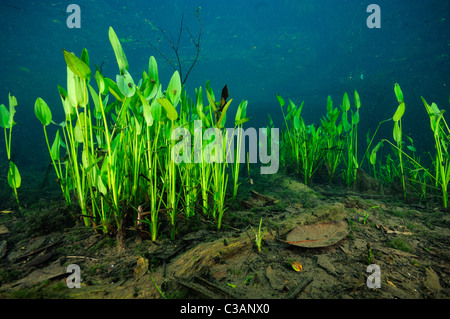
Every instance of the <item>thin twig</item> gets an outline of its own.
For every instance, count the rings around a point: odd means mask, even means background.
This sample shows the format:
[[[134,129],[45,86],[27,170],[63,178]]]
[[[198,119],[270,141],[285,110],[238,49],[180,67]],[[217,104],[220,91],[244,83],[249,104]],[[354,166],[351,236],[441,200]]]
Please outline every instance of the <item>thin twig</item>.
[[[181,20],[179,33],[176,45],[173,37],[171,33],[169,37],[164,29],[158,27],[158,29],[162,34],[171,47],[172,51],[173,51],[178,62],[178,69],[181,80],[184,85],[191,71],[195,65],[198,60],[199,55],[200,51],[200,40],[202,32],[202,23],[200,17],[200,7],[196,11],[196,16],[198,20],[200,25],[200,29],[197,41],[196,41],[191,33],[188,28],[186,28],[193,43],[197,50],[196,55],[188,71],[184,77],[182,71],[182,65],[178,50],[180,47],[180,43],[183,29],[184,13],[182,16]],[[149,43],[151,47],[157,51],[172,67],[176,71],[177,69],[172,61],[165,55],[155,46],[153,44]],[[187,61],[186,59],[182,61]]]
[[[193,37],[188,28],[187,29],[188,32],[193,42],[197,49],[196,57],[195,57],[194,61],[188,71],[186,75],[184,81],[183,79],[183,84],[184,84],[188,77],[190,73],[197,61],[199,56],[200,50],[200,41],[202,30],[202,25],[201,20],[199,15],[199,11],[198,10],[196,15],[200,25],[200,29],[198,39],[196,43]]]

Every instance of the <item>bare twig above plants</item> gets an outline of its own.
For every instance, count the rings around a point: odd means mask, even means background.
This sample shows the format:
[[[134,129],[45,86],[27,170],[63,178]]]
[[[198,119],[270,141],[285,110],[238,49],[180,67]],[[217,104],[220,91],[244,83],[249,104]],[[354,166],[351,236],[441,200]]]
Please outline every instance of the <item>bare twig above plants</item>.
[[[200,51],[200,41],[202,33],[202,22],[200,18],[201,11],[201,7],[197,7],[195,11],[195,15],[199,22],[199,33],[197,39],[193,36],[189,29],[190,28],[185,27],[190,37],[191,41],[194,45],[196,49],[196,53],[195,57],[192,61],[191,65],[186,73],[183,78],[183,70],[179,51],[180,47],[180,43],[183,31],[184,14],[182,15],[178,37],[175,42],[175,40],[171,33],[168,34],[164,29],[152,26],[152,30],[161,32],[167,42],[169,43],[177,61],[177,66],[172,60],[153,44],[149,43],[153,49],[155,49],[172,67],[174,71],[178,71],[182,80],[182,84],[186,84],[185,83],[190,73],[198,60],[199,55]]]

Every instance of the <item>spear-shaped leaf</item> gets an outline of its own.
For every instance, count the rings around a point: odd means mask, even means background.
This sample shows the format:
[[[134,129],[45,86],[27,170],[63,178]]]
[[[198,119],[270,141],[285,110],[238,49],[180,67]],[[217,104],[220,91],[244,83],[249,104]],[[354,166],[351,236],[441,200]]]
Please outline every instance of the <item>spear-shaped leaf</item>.
[[[166,98],[161,98],[156,101],[161,105],[163,106],[167,113],[167,117],[171,120],[176,120],[178,116],[178,114],[176,110],[170,101]]]
[[[91,71],[87,64],[73,54],[63,49],[64,57],[67,65],[74,74],[75,74],[81,78],[86,80],[86,81],[90,79],[91,73]]]
[[[110,27],[109,30],[109,39],[112,46],[118,63],[119,69],[122,73],[123,70],[128,70],[129,67],[127,59],[121,45],[120,41],[112,27]]]
[[[402,91],[398,83],[395,83],[394,90],[395,94],[399,104],[405,101],[404,100],[404,99]]]

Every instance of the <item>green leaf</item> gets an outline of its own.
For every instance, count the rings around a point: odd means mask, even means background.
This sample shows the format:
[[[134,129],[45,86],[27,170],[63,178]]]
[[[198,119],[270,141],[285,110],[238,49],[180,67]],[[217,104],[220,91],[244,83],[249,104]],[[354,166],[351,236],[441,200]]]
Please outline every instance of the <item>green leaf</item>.
[[[402,138],[402,132],[399,125],[399,122],[395,122],[393,132],[393,136],[394,140],[398,143],[401,142]]]
[[[357,125],[359,123],[360,119],[359,112],[356,112],[352,114],[352,123],[353,125]]]
[[[136,91],[136,87],[133,80],[131,76],[128,72],[127,70],[123,70],[123,74],[119,75],[116,76],[116,80],[118,88],[123,95],[127,97],[133,97]]]
[[[441,115],[441,112],[438,107],[436,103],[434,102],[433,102],[430,108],[434,115],[437,117]]]
[[[149,73],[148,75],[152,84],[158,85],[159,83],[159,79],[157,63],[155,58],[153,57],[155,56],[151,56],[149,59]]]
[[[359,109],[361,106],[360,98],[358,93],[355,89],[354,93],[355,101],[356,108]]]
[[[79,143],[83,143],[84,139],[84,119],[85,115],[84,113],[80,113],[74,129],[75,140]]]
[[[156,95],[157,94],[159,85],[155,82],[152,82],[150,78],[148,78],[144,81],[145,87],[143,93],[144,97],[148,100],[153,99]]]
[[[245,123],[249,121],[251,119],[247,118],[241,118],[240,120],[236,121],[235,120],[235,125],[237,126]]]
[[[16,189],[20,187],[21,185],[21,177],[18,169],[16,165],[11,161],[9,162],[8,179],[8,184],[9,184],[11,188]]]
[[[344,131],[347,132],[351,130],[351,125],[348,121],[347,117],[347,113],[343,112],[342,114],[342,118],[341,122],[343,126]]]
[[[178,118],[178,114],[176,110],[170,101],[166,98],[161,98],[156,101],[162,106],[163,106],[167,113],[167,117],[171,120],[175,120]]]
[[[61,101],[63,105],[64,111],[67,117],[71,118],[76,114],[75,109],[70,101],[68,97],[68,93],[67,92],[64,88],[59,85],[58,86],[58,90],[60,95]]]
[[[46,126],[50,124],[52,119],[52,115],[50,109],[46,103],[42,98],[37,98],[36,102],[35,103],[35,113],[36,117],[40,120],[43,125]]]
[[[162,113],[161,104],[157,102],[156,98],[152,103],[151,106],[151,114],[154,120],[158,122],[161,121],[162,117]]]
[[[246,118],[246,114],[247,110],[248,101],[244,100],[239,104],[238,109],[236,113],[235,120],[235,126],[240,124],[236,124],[236,123],[240,121],[241,119]]]
[[[64,57],[67,65],[74,74],[87,81],[90,77],[91,75],[91,71],[89,67],[87,66],[85,62],[84,62],[73,54],[63,49]]]
[[[206,90],[207,96],[210,106],[213,110],[215,113],[217,110],[215,102],[215,100],[211,89],[211,93],[210,90]]]
[[[141,101],[143,105],[143,115],[146,121],[147,125],[148,126],[152,126],[154,122],[153,115],[152,117],[151,108],[149,102],[140,94],[139,94]]]
[[[104,77],[105,84],[107,84],[109,90],[114,97],[122,103],[125,98],[125,97],[121,92],[119,89],[117,84],[112,80],[106,77]]]
[[[83,167],[83,169],[84,167],[86,172],[88,171],[87,169],[89,165],[89,154],[87,150],[85,149],[83,149],[81,156]]]
[[[371,153],[370,158],[370,163],[373,165],[375,165],[376,161],[376,155],[381,146],[382,146],[383,142],[382,141],[378,143],[374,148]]]
[[[203,110],[203,98],[202,87],[199,87],[197,91],[197,89],[195,89],[196,97],[196,108],[197,114],[200,114]]]
[[[123,70],[128,70],[129,67],[127,59],[123,50],[120,42],[115,32],[111,26],[109,29],[109,39],[114,51],[118,65],[120,71],[123,72]]]
[[[2,104],[1,106],[0,104],[0,125],[2,128],[6,128],[10,129],[11,128],[16,124],[13,119],[16,112],[15,110],[15,106],[17,106],[17,100],[15,96],[11,96],[11,94],[9,94],[9,110],[7,110],[6,106]]]
[[[344,93],[343,102],[343,108],[344,112],[347,112],[350,108],[350,103],[349,98],[347,92]]]
[[[373,149],[371,153],[369,160],[370,158],[370,163],[373,165],[375,165],[376,161],[376,151],[375,153]]]
[[[80,59],[89,67],[89,63],[90,64],[88,52],[86,48],[83,48]]]
[[[70,67],[67,67],[67,88],[69,100],[73,107],[84,106],[87,104],[88,100],[84,93],[85,88],[83,80],[72,71]]]
[[[102,94],[106,94],[107,92],[107,87],[104,80],[103,75],[98,71],[97,70],[94,76],[96,80],[99,90],[100,93]]]
[[[1,103],[0,108],[0,126],[3,128],[11,128],[10,123],[10,114],[5,105]]]
[[[285,102],[281,96],[280,95],[276,95],[278,101],[281,107],[283,107],[285,103]]]
[[[9,95],[9,107],[11,112],[11,109],[15,108],[16,105],[17,107],[17,100],[15,96],[11,96],[10,92]]]
[[[328,96],[327,101],[327,113],[330,114],[332,113],[333,109],[333,103],[331,97],[332,96]]]
[[[405,103],[402,102],[398,107],[392,119],[396,122],[398,122],[402,117],[405,111]]]
[[[223,108],[223,109],[221,113],[221,115],[216,124],[217,127],[220,128],[222,127],[222,122],[224,119],[226,115],[226,112],[233,99],[230,99]]]
[[[407,147],[410,151],[415,152],[416,152],[416,148],[414,146],[408,145]]]
[[[60,158],[60,149],[61,141],[59,133],[59,130],[57,130],[54,141],[51,147],[51,158],[54,160],[59,160]]]
[[[177,106],[180,100],[181,90],[182,89],[180,76],[178,71],[175,71],[171,78],[166,91],[166,96],[175,108]]]
[[[300,121],[298,117],[294,117],[293,121],[294,123],[294,127],[296,131],[300,131],[301,125]]]
[[[394,90],[395,94],[399,104],[404,102],[404,99],[402,91],[398,83],[395,83]]]
[[[96,185],[99,191],[104,195],[108,194],[107,193],[107,189],[104,184],[102,180],[102,176],[101,174],[97,174],[96,183],[97,181]],[[106,162],[108,161],[103,161]]]

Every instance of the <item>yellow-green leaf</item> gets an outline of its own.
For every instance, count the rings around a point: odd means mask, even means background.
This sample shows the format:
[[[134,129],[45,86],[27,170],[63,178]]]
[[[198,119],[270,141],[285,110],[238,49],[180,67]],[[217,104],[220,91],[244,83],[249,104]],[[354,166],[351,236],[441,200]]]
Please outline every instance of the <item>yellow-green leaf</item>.
[[[354,94],[356,107],[358,110],[361,106],[360,98],[358,93],[355,89]]]
[[[404,99],[402,91],[398,83],[395,83],[394,90],[395,94],[399,104],[405,101],[404,100]]]
[[[46,126],[50,124],[52,119],[52,115],[50,110],[48,106],[45,101],[41,98],[37,98],[36,102],[35,103],[35,113],[36,117],[40,120],[43,125]]]
[[[109,30],[109,36],[110,42],[112,46],[118,63],[119,69],[122,73],[123,70],[128,70],[129,67],[127,59],[121,45],[120,41],[112,27],[110,27]]]
[[[347,92],[344,93],[343,102],[343,108],[344,112],[347,112],[350,108],[350,103],[349,98]]]
[[[176,120],[178,116],[178,114],[176,110],[170,101],[166,98],[161,98],[156,101],[161,105],[163,106],[167,113],[167,117],[171,120]]]
[[[402,136],[402,132],[400,126],[399,127],[399,122],[395,122],[393,132],[393,136],[394,140],[398,143],[401,142]]]
[[[405,103],[402,102],[398,107],[392,119],[396,122],[398,122],[402,117],[405,111]]]
[[[217,123],[216,122],[216,127],[220,128],[221,126],[221,124],[225,116],[227,110],[229,106],[233,99],[230,99],[224,107],[221,113],[221,115]]]
[[[21,177],[18,169],[16,165],[11,161],[10,160],[10,165],[8,173],[8,182],[10,186],[10,187],[15,189],[20,187],[21,183]]]
[[[209,103],[215,113],[217,110],[216,105],[214,99],[214,98],[210,93],[208,90],[206,90],[207,96]]]
[[[64,57],[67,65],[73,73],[82,78],[86,80],[89,80],[91,73],[91,71],[89,67],[80,59],[73,54],[63,49]]]

